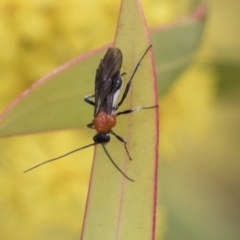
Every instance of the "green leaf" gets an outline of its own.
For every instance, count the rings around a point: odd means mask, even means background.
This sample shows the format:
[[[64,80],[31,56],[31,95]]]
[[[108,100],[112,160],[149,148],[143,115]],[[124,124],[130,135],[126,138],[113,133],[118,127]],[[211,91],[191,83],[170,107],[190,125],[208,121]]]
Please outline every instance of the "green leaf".
[[[124,137],[128,143],[127,145],[133,161],[129,160],[122,143],[112,137],[112,141],[106,146],[110,154],[116,163],[127,175],[135,180],[134,184],[124,177],[110,164],[108,159],[101,146],[97,146],[93,166],[82,235],[83,240],[94,239],[154,239],[155,231],[156,191],[157,182],[158,116],[157,108],[145,110],[119,117],[118,119],[119,123],[115,130],[117,134]],[[129,78],[135,66],[150,43],[148,32],[139,2],[134,0],[123,0],[122,2],[116,37],[114,45],[122,49],[124,60],[123,71],[127,73],[127,77]],[[144,58],[134,78],[132,86],[129,94],[122,109],[124,110],[139,106],[152,106],[157,105],[157,96],[155,76],[153,60],[150,51]]]
[[[96,69],[102,56],[102,51],[97,51],[82,56],[60,67],[41,79],[20,95],[3,113],[0,117],[0,135],[5,136],[26,133],[67,128],[72,127],[77,127],[85,125],[91,120],[89,112],[93,109],[83,101],[83,97],[88,94],[92,93],[94,86],[95,69]]]
[[[55,70],[51,73],[37,82],[17,98],[0,116],[0,136],[7,136],[59,129],[79,127],[84,126],[91,121],[92,114],[92,110],[91,106],[87,106],[83,99],[85,95],[93,93],[94,85],[95,70],[98,65],[101,58],[106,50],[106,46],[97,50],[81,56]],[[160,95],[166,93],[169,88],[186,66],[191,63],[200,41],[203,27],[204,11],[202,8],[198,8],[195,12],[186,18],[176,23],[154,29],[151,34],[158,82],[158,91]],[[129,58],[129,53],[124,50],[124,61]],[[124,77],[125,81],[130,73]],[[139,41],[137,36],[135,43]],[[133,34],[128,33],[128,37]]]
[[[195,55],[200,43],[204,25],[205,14],[205,10],[200,6],[188,17],[176,23],[174,23],[168,26],[163,26],[152,31],[151,38],[154,49],[155,65],[158,82],[158,92],[160,96],[162,96],[167,93],[172,84],[186,67],[193,62]]]

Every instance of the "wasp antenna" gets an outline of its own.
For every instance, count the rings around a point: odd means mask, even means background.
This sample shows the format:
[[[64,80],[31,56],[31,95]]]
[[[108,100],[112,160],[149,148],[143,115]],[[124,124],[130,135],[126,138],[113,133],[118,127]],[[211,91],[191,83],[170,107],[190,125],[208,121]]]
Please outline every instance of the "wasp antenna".
[[[136,181],[132,179],[125,174],[117,165],[111,157],[104,145],[105,144],[101,144],[106,154],[112,163],[122,175],[130,181],[134,182]]]
[[[73,153],[89,147],[92,146],[96,145],[98,143],[94,143],[90,144],[80,148],[78,148],[67,153],[62,155],[55,158],[50,159],[41,163],[30,168],[24,171],[23,173],[25,173],[38,167],[40,167],[40,166],[48,163],[59,159],[67,156]]]

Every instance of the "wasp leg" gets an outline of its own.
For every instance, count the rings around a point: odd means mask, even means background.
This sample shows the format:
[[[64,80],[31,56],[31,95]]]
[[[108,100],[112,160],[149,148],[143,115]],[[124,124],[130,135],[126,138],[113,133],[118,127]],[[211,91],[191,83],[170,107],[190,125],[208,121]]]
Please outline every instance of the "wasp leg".
[[[87,127],[91,129],[94,129],[93,123],[89,123],[88,125],[87,123]]]
[[[132,159],[127,148],[127,141],[123,138],[115,133],[111,130],[111,133],[120,141],[124,144],[124,147],[129,159],[129,160],[133,160]]]
[[[94,102],[91,100],[88,99],[95,97],[95,94],[91,94],[93,95],[88,95],[84,97],[84,101],[93,106],[95,106],[95,102]]]
[[[127,114],[138,111],[148,109],[159,107],[158,105],[154,105],[156,106],[144,107],[138,107],[131,109],[116,113],[116,117],[117,116],[124,114]]]
[[[119,107],[120,107],[127,96],[130,88],[131,86],[132,81],[134,76],[135,75],[138,68],[139,67],[142,60],[148,51],[152,46],[151,44],[146,50],[144,53],[141,58],[136,65],[130,78],[127,84],[122,97],[119,103],[115,106],[114,107],[115,112]]]

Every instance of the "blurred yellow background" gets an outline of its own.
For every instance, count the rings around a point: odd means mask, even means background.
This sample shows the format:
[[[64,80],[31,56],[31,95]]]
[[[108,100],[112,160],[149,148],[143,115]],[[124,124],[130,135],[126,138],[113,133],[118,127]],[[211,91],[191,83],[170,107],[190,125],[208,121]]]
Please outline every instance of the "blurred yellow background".
[[[160,100],[161,110],[160,128],[161,132],[160,143],[161,165],[160,163],[159,185],[158,239],[200,239],[238,239],[240,234],[239,225],[240,217],[238,212],[239,198],[239,150],[240,130],[239,123],[240,55],[239,1],[226,2],[222,0],[209,0],[208,5],[208,17],[201,47],[196,60],[179,78],[172,87],[169,93]],[[36,170],[24,176],[21,172],[35,163],[50,158],[91,142],[91,133],[84,128],[0,139],[0,180],[1,184],[0,197],[0,239],[79,239],[87,193],[93,149],[87,149],[54,164],[44,167],[44,171]],[[0,5],[0,112],[16,97],[34,82],[58,66],[87,51],[103,45],[113,40],[119,11],[120,1],[106,0],[102,1],[76,0],[61,1],[47,0],[24,1],[10,0],[1,0]],[[144,0],[142,2],[149,27],[175,20],[188,12],[188,1],[170,1]]]

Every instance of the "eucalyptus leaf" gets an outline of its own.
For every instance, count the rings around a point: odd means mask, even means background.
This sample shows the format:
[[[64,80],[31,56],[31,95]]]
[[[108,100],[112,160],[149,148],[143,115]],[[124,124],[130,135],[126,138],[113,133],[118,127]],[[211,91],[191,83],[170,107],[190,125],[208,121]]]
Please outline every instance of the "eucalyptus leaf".
[[[93,116],[91,106],[89,106],[83,101],[84,95],[93,94],[95,73],[96,69],[108,46],[107,46],[83,55],[60,67],[41,79],[23,93],[12,103],[7,108],[0,116],[0,137],[52,130],[81,127],[86,126],[87,123],[91,122]],[[204,10],[201,7],[188,17],[174,24],[157,28],[151,31],[151,37],[152,41],[158,85],[158,92],[159,96],[163,96],[168,90],[179,75],[189,64],[191,64],[200,42],[204,23]],[[131,57],[128,52],[124,52],[123,62],[124,64],[122,71],[128,74],[122,78],[127,81],[130,72],[126,71],[125,64],[127,60]],[[135,39],[136,43],[140,39]]]

